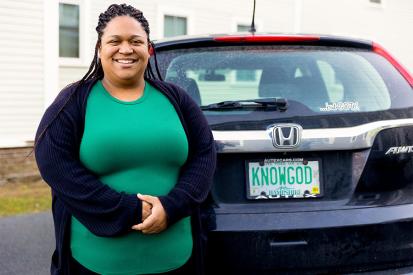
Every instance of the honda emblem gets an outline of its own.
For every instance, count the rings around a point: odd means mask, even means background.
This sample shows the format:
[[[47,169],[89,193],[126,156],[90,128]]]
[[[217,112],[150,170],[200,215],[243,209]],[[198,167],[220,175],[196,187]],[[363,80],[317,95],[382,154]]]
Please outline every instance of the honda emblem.
[[[273,126],[272,131],[272,142],[275,148],[284,149],[290,149],[295,148],[299,146],[301,140],[302,128],[300,125],[294,124],[277,124]]]

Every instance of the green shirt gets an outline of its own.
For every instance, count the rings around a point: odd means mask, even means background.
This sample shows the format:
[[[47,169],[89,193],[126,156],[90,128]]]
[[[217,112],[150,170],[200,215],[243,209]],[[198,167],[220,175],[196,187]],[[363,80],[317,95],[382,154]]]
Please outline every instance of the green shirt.
[[[178,180],[180,169],[187,159],[188,153],[188,142],[181,122],[173,106],[163,94],[146,82],[143,95],[137,100],[130,102],[121,101],[111,96],[99,80],[92,89],[87,101],[85,127],[80,149],[80,160],[87,168],[99,176],[101,181],[116,190],[132,194],[142,193],[155,196],[166,195],[174,186]],[[100,237],[93,234],[76,219],[72,216],[71,237],[71,246],[72,256],[85,267],[100,274],[144,274],[165,272],[182,266],[190,257],[192,250],[192,238],[190,222],[190,218],[184,218],[161,233],[145,235],[138,231],[134,231],[125,235],[114,237]]]

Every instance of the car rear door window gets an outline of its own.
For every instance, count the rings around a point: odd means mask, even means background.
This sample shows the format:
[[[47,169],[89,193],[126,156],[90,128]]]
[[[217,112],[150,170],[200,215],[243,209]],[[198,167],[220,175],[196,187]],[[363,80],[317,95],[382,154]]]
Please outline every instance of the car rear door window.
[[[399,73],[389,62],[379,55],[367,50],[309,46],[233,46],[229,47],[211,47],[191,49],[173,50],[159,53],[166,80],[182,86],[192,95],[187,86],[189,82],[193,83],[192,88],[196,87],[199,106],[225,101],[264,98],[286,98],[290,104],[301,104],[316,114],[367,112],[386,110],[392,108],[400,108],[413,106],[412,89]],[[305,115],[299,113],[294,115]]]

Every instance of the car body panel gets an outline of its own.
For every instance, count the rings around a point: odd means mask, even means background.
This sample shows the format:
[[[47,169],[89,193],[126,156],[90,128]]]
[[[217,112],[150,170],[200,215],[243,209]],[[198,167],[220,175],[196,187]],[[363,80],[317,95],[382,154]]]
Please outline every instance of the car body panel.
[[[197,103],[205,107],[216,99],[229,102],[229,108],[203,109],[214,135],[218,154],[217,168],[210,196],[202,206],[203,225],[208,229],[207,274],[330,274],[380,270],[394,271],[413,264],[413,84],[410,74],[378,44],[371,41],[319,35],[255,34],[224,34],[173,38],[156,42],[155,47],[161,72],[166,79],[187,90]],[[250,161],[262,163],[274,160],[300,160],[305,166],[308,161],[317,161],[321,196],[316,197],[272,196],[248,196],[249,165]],[[290,92],[297,92],[285,81],[311,76],[314,81],[328,81],[322,71],[327,65],[316,63],[323,60],[325,52],[335,76],[329,77],[332,87],[351,94],[350,100],[338,100],[337,110],[325,112],[323,100],[312,106],[307,101],[320,90],[310,82],[302,85],[301,93],[310,93],[310,97],[288,98],[288,108],[283,110],[275,106],[247,105],[243,101],[235,102],[244,90],[258,89],[259,98],[265,97],[259,92],[265,69],[272,64],[291,73],[271,88],[271,92],[288,86]],[[289,148],[274,148],[274,128],[278,125],[300,125],[301,143]],[[367,104],[365,109],[342,109],[343,103],[356,101],[359,97]],[[238,76],[251,77],[252,83],[238,82]],[[205,91],[218,93],[206,101]],[[275,82],[281,72],[268,79]],[[252,74],[243,74],[243,70],[256,72]],[[188,91],[196,87],[196,95]],[[215,51],[218,57],[213,61]],[[198,59],[204,53],[205,59]],[[181,76],[186,81],[178,81]]]

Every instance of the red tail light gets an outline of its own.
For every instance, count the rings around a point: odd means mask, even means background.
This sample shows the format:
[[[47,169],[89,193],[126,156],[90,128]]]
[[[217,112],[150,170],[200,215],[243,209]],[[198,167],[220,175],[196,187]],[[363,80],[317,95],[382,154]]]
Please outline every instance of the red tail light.
[[[294,42],[311,41],[315,41],[320,40],[320,36],[285,36],[263,35],[246,35],[244,36],[229,36],[215,37],[214,40],[220,42],[232,42],[236,43],[243,42]]]
[[[413,88],[413,77],[408,71],[405,67],[404,67],[392,56],[380,45],[374,42],[372,44],[372,48],[374,52],[382,56],[388,60],[403,76],[408,82]]]

